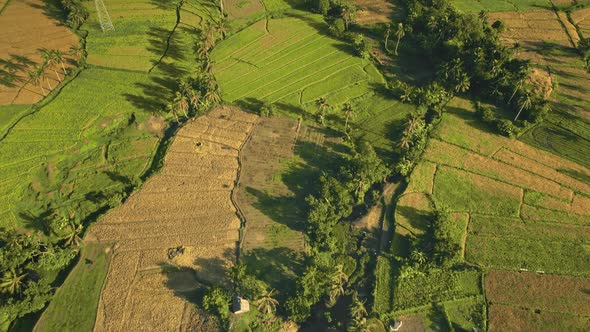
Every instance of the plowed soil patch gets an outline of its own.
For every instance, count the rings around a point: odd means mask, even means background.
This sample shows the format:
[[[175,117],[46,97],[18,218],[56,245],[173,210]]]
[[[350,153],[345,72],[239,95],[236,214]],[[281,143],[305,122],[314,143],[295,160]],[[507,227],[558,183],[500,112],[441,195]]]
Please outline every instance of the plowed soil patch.
[[[199,280],[220,281],[224,278],[225,270],[232,262],[235,252],[240,222],[230,197],[238,172],[238,153],[256,122],[258,117],[230,107],[215,110],[186,124],[170,147],[161,172],[149,180],[142,189],[130,197],[124,204],[107,215],[91,230],[90,237],[100,242],[112,244],[115,252],[101,297],[95,330],[100,331],[159,330],[177,330],[195,323],[195,314],[185,312],[191,305],[186,299],[194,296],[193,292],[200,287]],[[184,252],[173,258],[168,257],[169,248],[184,247]]]

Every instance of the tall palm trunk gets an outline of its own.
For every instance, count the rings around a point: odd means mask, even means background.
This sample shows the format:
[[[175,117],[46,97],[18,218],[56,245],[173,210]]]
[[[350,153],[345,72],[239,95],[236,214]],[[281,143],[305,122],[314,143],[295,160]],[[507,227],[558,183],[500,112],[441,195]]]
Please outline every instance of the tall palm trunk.
[[[401,36],[398,36],[398,37],[394,53],[396,54],[394,55],[398,55],[398,48],[401,38]]]
[[[57,71],[57,70],[54,69],[56,68],[53,69],[55,74],[56,74],[57,77],[59,82],[63,81],[62,80]]]

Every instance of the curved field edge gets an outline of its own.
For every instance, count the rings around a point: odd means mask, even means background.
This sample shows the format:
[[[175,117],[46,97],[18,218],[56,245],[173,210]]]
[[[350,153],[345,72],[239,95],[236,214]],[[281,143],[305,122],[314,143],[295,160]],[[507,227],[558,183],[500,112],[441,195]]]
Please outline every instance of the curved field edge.
[[[59,287],[50,303],[35,326],[34,331],[91,331],[94,325],[99,296],[104,284],[107,275],[109,256],[107,248],[97,244],[86,244],[82,249],[79,258],[79,262],[68,275],[63,285]]]

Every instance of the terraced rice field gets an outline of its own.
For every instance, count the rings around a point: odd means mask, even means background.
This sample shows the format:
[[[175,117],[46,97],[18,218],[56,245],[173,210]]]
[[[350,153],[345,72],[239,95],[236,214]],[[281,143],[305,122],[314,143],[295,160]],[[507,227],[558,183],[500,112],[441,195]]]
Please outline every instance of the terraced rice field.
[[[162,129],[161,124],[145,113],[135,113],[133,121],[131,114],[137,110],[124,94],[143,94],[142,90],[134,83],[147,82],[147,75],[91,68],[84,71],[61,91],[60,98],[42,108],[37,112],[21,120],[0,142],[0,184],[0,215],[3,221],[2,227],[13,228],[21,225],[28,218],[18,213],[26,213],[35,216],[35,204],[42,204],[57,193],[70,196],[72,206],[76,206],[82,218],[85,211],[99,209],[105,202],[96,205],[85,198],[87,194],[102,192],[110,196],[122,191],[127,184],[120,179],[137,177],[147,167]],[[95,183],[104,183],[100,190],[96,188]],[[132,125],[127,127],[130,120]]]
[[[43,83],[37,85],[29,81],[28,72],[43,61],[38,50],[42,48],[50,50],[59,50],[65,53],[69,52],[70,47],[78,44],[78,37],[56,20],[45,14],[45,2],[38,0],[17,0],[9,2],[0,14],[0,40],[4,41],[0,45],[0,105],[7,104],[33,104],[42,99],[46,93],[57,86],[58,77],[63,78],[63,73],[60,65],[55,65],[47,70],[47,76]],[[10,111],[0,110],[2,113]],[[46,92],[41,89],[41,84]],[[69,66],[66,60],[65,65]],[[0,4],[1,9],[4,4]]]
[[[238,153],[256,124],[257,116],[243,112],[238,109],[226,107],[217,109],[204,116],[192,120],[179,131],[167,154],[161,172],[148,180],[140,191],[133,195],[120,207],[110,212],[91,229],[88,240],[111,245],[113,252],[106,283],[101,296],[95,330],[100,331],[149,329],[154,330],[170,330],[180,328],[186,318],[186,313],[192,306],[187,300],[200,285],[199,281],[205,280],[218,282],[224,278],[226,268],[232,264],[236,251],[240,221],[231,198],[239,168]],[[184,253],[171,259],[167,255],[168,249],[184,246]],[[195,269],[194,274],[185,268]]]
[[[292,113],[300,113],[302,108],[311,114],[315,113],[315,100],[323,95],[335,106],[342,104],[352,99],[368,94],[374,84],[383,83],[383,79],[377,71],[369,62],[350,55],[350,47],[325,35],[327,28],[318,16],[301,14],[301,17],[290,17],[259,22],[232,37],[215,49],[212,55],[214,62],[214,73],[221,87],[224,100],[231,102],[250,102],[258,100],[271,102]],[[340,111],[335,107],[332,112]]]
[[[270,102],[275,104],[281,112],[294,117],[302,116],[306,118],[314,117],[317,113],[316,100],[320,97],[325,97],[331,107],[327,111],[327,122],[335,126],[343,126],[342,105],[350,101],[356,111],[351,120],[358,134],[370,141],[384,158],[391,159],[395,152],[390,139],[399,131],[405,116],[413,107],[380,95],[375,90],[384,84],[383,78],[374,66],[368,61],[351,55],[353,51],[350,46],[327,36],[327,26],[319,16],[298,12],[289,12],[285,18],[261,21],[232,36],[216,47],[212,54],[213,62],[213,71],[220,86],[224,100],[248,108],[255,109],[260,102]]]

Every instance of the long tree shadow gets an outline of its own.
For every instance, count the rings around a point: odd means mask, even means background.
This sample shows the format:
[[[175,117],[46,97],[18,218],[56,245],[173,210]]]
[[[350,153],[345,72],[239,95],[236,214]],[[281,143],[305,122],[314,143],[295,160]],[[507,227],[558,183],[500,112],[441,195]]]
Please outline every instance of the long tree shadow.
[[[24,73],[32,66],[36,64],[35,62],[31,60],[27,57],[22,55],[11,54],[5,59],[0,59],[0,85],[7,87],[16,87],[25,80],[17,74],[20,73]]]
[[[286,299],[294,295],[296,288],[296,277],[301,274],[304,267],[303,262],[303,254],[287,248],[274,248],[272,249],[258,248],[246,252],[241,255],[241,261],[245,264],[247,273],[252,276],[267,283],[269,287],[278,291],[277,299],[280,303],[284,303]]]
[[[59,0],[42,0],[42,4],[38,4],[33,2],[27,2],[28,5],[34,8],[42,10],[44,15],[53,19],[57,21],[56,24],[63,26],[65,21],[67,20],[67,16]]]

